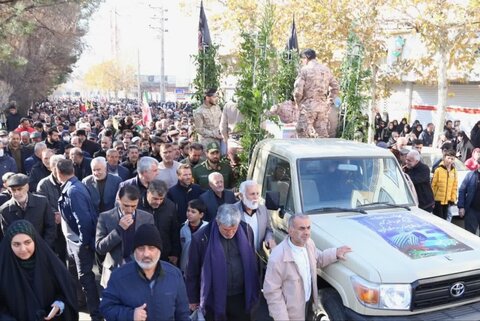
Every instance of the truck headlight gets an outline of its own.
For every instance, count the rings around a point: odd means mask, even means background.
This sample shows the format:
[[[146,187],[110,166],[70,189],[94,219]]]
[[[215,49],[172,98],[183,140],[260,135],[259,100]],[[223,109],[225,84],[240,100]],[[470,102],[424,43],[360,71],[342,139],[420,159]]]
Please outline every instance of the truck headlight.
[[[409,310],[411,302],[411,284],[380,284],[369,282],[357,276],[352,276],[351,279],[354,290],[358,300],[364,305],[371,308],[397,310]]]

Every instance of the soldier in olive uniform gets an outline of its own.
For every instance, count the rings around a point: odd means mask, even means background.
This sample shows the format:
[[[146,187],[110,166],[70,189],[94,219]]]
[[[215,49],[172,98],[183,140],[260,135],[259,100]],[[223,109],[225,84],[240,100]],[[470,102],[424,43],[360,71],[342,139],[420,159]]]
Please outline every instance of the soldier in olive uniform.
[[[210,173],[214,172],[218,172],[223,175],[224,180],[224,184],[225,188],[230,189],[234,187],[235,180],[234,175],[232,169],[228,163],[221,161],[220,154],[220,144],[213,142],[207,145],[206,152],[207,159],[193,168],[192,172],[195,183],[200,185],[203,189],[207,190],[209,187],[209,182],[208,177]]]
[[[335,111],[331,103],[338,94],[339,90],[339,85],[329,68],[317,62],[315,50],[307,49],[301,55],[304,65],[301,69],[294,86],[294,97],[299,109],[299,117],[296,129],[299,138],[304,137],[327,137],[332,136],[337,123],[336,118],[331,116]]]
[[[217,104],[218,99],[216,93],[216,89],[209,89],[205,94],[204,103],[198,108],[193,112],[193,117],[194,121],[195,129],[198,135],[198,141],[205,147],[210,143],[214,142],[220,145],[222,138],[219,128],[222,112],[220,108]]]

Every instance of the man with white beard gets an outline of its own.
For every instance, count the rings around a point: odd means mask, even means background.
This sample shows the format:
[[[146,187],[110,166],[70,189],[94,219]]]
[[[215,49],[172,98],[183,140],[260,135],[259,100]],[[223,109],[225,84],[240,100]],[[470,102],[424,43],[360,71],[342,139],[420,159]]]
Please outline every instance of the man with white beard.
[[[144,224],[137,228],[134,237],[134,260],[114,270],[106,288],[103,293],[100,309],[106,320],[163,320],[189,320],[189,312],[187,295],[184,281],[180,270],[168,262],[160,261],[162,241],[159,231],[153,224]]]
[[[242,220],[248,224],[253,229],[254,237],[255,251],[259,253],[263,247],[264,242],[267,249],[271,249],[276,246],[271,225],[271,219],[267,212],[265,205],[259,203],[260,199],[260,187],[254,180],[248,180],[241,183],[239,189],[241,200],[234,205],[238,207],[242,214]]]

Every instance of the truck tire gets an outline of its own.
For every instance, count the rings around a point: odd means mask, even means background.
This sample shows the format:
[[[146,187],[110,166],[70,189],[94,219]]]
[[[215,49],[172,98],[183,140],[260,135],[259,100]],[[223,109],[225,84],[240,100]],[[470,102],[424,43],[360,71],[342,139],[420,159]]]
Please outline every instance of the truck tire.
[[[332,288],[325,288],[319,290],[320,311],[315,314],[315,321],[342,321],[346,320],[345,313],[345,308],[343,305],[342,300],[340,296],[336,290]]]

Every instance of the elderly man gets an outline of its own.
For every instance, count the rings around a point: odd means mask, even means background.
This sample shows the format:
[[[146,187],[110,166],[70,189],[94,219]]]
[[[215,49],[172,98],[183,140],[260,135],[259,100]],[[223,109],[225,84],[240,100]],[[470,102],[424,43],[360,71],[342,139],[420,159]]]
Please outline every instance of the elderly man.
[[[90,316],[93,321],[102,320],[99,310],[99,296],[95,281],[95,276],[93,272],[93,267],[95,252],[95,230],[98,217],[89,193],[85,186],[81,183],[75,175],[73,163],[71,160],[63,159],[58,161],[56,168],[58,179],[62,184],[62,189],[60,197],[58,201],[59,205],[59,209],[62,217],[62,229],[66,239],[68,252],[70,256],[69,262],[75,261],[76,270],[71,270],[73,276],[77,275],[85,295]]]
[[[115,207],[115,201],[117,192],[122,181],[120,177],[107,173],[107,163],[104,157],[96,157],[91,162],[92,175],[85,177],[82,181],[91,195],[92,201],[98,213],[110,210]]]
[[[226,204],[233,204],[237,202],[235,195],[233,192],[224,188],[224,180],[222,174],[217,172],[209,173],[208,179],[210,188],[198,198],[206,205],[207,210],[203,219],[208,222],[213,222],[216,216],[219,206]]]
[[[406,165],[403,170],[408,174],[415,188],[418,197],[419,207],[420,208],[428,212],[433,212],[434,202],[435,204],[433,192],[430,181],[430,171],[429,167],[425,164],[421,162],[421,158],[420,153],[416,150],[411,150],[406,157]]]
[[[319,306],[316,268],[323,268],[339,259],[345,259],[345,254],[352,250],[347,246],[327,249],[323,252],[316,249],[314,242],[310,238],[311,223],[308,215],[299,214],[290,216],[288,223],[288,236],[272,252],[269,258],[263,289],[265,298],[268,304],[269,312],[275,321],[294,320],[309,320],[309,314],[312,310],[312,302],[314,310]]]
[[[40,180],[50,175],[51,171],[50,164],[50,158],[55,155],[53,150],[49,149],[44,149],[41,155],[41,161],[33,166],[30,175],[29,182],[30,188],[30,192],[34,192],[37,190],[37,186]]]
[[[162,249],[162,239],[157,229],[152,224],[144,224],[136,230],[133,241],[134,245],[134,262],[127,263],[113,272],[107,287],[104,291],[100,309],[107,320],[170,320],[189,320],[189,312],[185,284],[180,270],[168,263],[160,260]]]
[[[151,214],[137,209],[140,198],[140,194],[137,188],[131,185],[123,186],[119,191],[119,204],[118,208],[113,208],[100,214],[96,229],[96,239],[95,237],[96,250],[99,255],[105,255],[105,259],[103,262],[103,270],[101,278],[101,285],[106,287],[112,271],[131,260],[130,256],[133,252],[133,238],[136,230],[143,224],[153,224],[154,220]]]
[[[145,198],[149,184],[157,177],[158,173],[158,164],[157,160],[151,157],[142,157],[138,163],[138,169],[137,174],[135,177],[121,183],[120,187],[127,185],[135,185],[140,191],[142,199]]]
[[[217,104],[218,98],[216,93],[216,89],[210,89],[205,92],[203,105],[193,111],[193,117],[196,131],[198,135],[198,141],[205,146],[213,142],[220,144],[223,137],[222,136],[219,129],[222,112],[220,108]]]
[[[138,208],[152,214],[154,218],[155,224],[159,231],[163,242],[163,249],[161,259],[171,263],[177,265],[181,250],[179,235],[179,225],[177,221],[177,212],[175,203],[166,197],[168,189],[166,183],[160,180],[154,180],[149,185],[147,191],[146,198],[142,199]]]
[[[186,219],[186,215],[188,204],[188,202],[194,199],[198,199],[204,191],[199,185],[193,183],[192,171],[190,166],[185,164],[181,164],[177,170],[177,174],[178,180],[177,184],[170,188],[168,191],[167,197],[171,200],[176,204],[177,212],[177,221],[180,226]]]
[[[75,147],[70,150],[70,159],[73,161],[74,165],[75,175],[80,181],[84,179],[86,177],[92,174],[91,167],[91,163],[92,159],[84,156],[84,155],[81,149],[77,147]]]
[[[161,145],[160,152],[163,161],[159,163],[159,172],[157,178],[166,182],[168,187],[170,188],[176,185],[178,181],[178,177],[177,170],[181,164],[173,159],[175,158],[173,145],[169,143],[165,143]]]
[[[233,188],[234,184],[234,177],[232,169],[228,163],[221,162],[220,157],[220,144],[214,142],[207,145],[207,159],[193,169],[193,173],[194,181],[198,184],[204,189],[208,189],[209,185],[208,179],[208,175],[213,172],[218,172],[223,175],[224,179],[224,183],[226,188]]]
[[[219,207],[216,221],[202,228],[193,235],[190,247],[189,260],[186,276],[187,291],[191,310],[195,310],[200,306],[207,320],[251,320],[252,308],[257,304],[259,297],[259,280],[253,242],[253,233],[250,227],[241,220],[242,214],[235,205],[225,204]]]
[[[107,166],[107,171],[111,174],[120,177],[122,181],[127,181],[130,177],[130,173],[128,169],[120,165],[119,164],[120,159],[120,155],[118,151],[117,150],[112,148],[112,149],[107,150],[106,154]]]
[[[57,234],[56,238],[54,242],[54,249],[55,253],[59,256],[60,260],[65,263],[67,257],[66,246],[66,242],[60,225],[61,221],[61,216],[59,210],[58,204],[58,200],[60,196],[61,188],[61,184],[58,179],[56,169],[56,165],[60,159],[64,159],[64,155],[53,155],[49,160],[49,167],[51,171],[50,175],[40,180],[37,186],[36,190],[37,194],[42,195],[46,197],[51,208],[55,218],[56,230]]]
[[[259,252],[262,248],[264,242],[267,248],[272,249],[276,245],[273,234],[270,217],[265,206],[265,205],[259,203],[260,199],[260,187],[254,180],[248,180],[241,183],[239,189],[241,200],[234,204],[242,214],[242,221],[246,222],[252,229],[254,236],[255,251]]]
[[[47,149],[47,145],[43,142],[35,144],[34,149],[34,154],[24,160],[24,168],[27,175],[30,175],[32,169],[35,164],[41,163],[42,155],[43,151]]]
[[[337,122],[333,122],[334,117],[329,117],[333,111],[331,101],[338,95],[339,89],[338,83],[329,68],[317,62],[315,50],[307,49],[300,54],[304,65],[301,69],[299,74],[295,82],[293,95],[299,109],[300,113],[296,128],[298,137],[328,137],[335,132]]]
[[[7,186],[12,198],[0,207],[1,227],[1,233],[2,239],[4,233],[10,224],[17,220],[24,219],[31,222],[41,237],[52,247],[56,236],[56,228],[54,220],[54,215],[48,203],[47,199],[43,196],[33,194],[29,192],[29,177],[23,174],[16,174],[9,177],[7,181]]]

